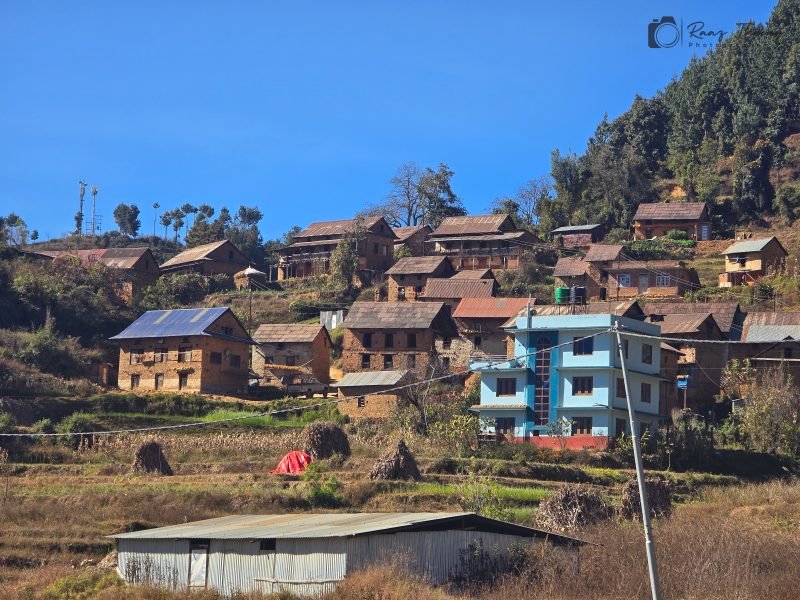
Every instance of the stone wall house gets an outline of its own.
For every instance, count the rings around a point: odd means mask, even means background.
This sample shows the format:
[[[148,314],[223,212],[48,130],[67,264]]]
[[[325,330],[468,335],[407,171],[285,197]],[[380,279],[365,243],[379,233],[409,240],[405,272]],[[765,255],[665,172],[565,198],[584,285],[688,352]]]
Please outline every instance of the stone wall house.
[[[429,374],[431,362],[436,359],[435,339],[457,337],[457,330],[444,304],[440,302],[384,303],[359,301],[353,304],[343,324],[344,329],[342,359],[344,372],[403,370],[409,370],[423,377]]]
[[[119,334],[111,338],[120,344],[119,387],[124,390],[180,391],[228,394],[247,392],[249,380],[248,358],[252,341],[243,326],[228,307],[147,311]]]
[[[588,225],[565,226],[554,229],[551,233],[557,245],[568,248],[588,246],[601,241],[604,233],[602,225],[598,224],[586,224]]]
[[[324,326],[317,324],[263,324],[259,325],[252,337],[255,343],[252,352],[252,369],[260,375],[267,369],[274,371],[282,366],[303,368],[312,374],[320,383],[328,383],[330,379],[330,356],[332,344],[330,336]]]
[[[442,278],[449,277],[454,271],[447,258],[439,256],[404,257],[398,260],[386,273],[388,278],[387,287],[388,302],[407,301],[415,301],[424,294],[428,278]]]
[[[514,269],[519,267],[519,261],[522,255],[530,250],[539,240],[534,234],[526,230],[518,229],[508,214],[446,217],[425,242],[425,255],[447,256],[456,270],[487,269]]]
[[[355,230],[360,222],[356,219],[344,220],[317,222],[313,223],[294,237],[291,244],[279,250],[278,280],[306,277],[330,273],[330,257],[340,241]],[[361,221],[364,231],[364,237],[355,249],[359,257],[359,269],[366,273],[384,273],[394,262],[394,243],[397,237],[383,217],[371,217]]]
[[[699,277],[694,269],[686,266],[682,261],[669,260],[645,261],[618,261],[610,264],[606,269],[608,276],[608,297],[617,299],[637,297],[644,297],[650,299],[665,299],[681,297],[685,292],[695,290],[700,287]]]
[[[555,287],[567,287],[580,286],[585,288],[587,301],[608,300],[609,269],[619,262],[622,251],[622,245],[592,244],[589,248],[584,258],[561,257],[554,268]]]
[[[409,384],[415,379],[409,370],[397,370],[395,371],[376,371],[352,373],[348,373],[336,384],[339,390],[340,401],[337,405],[340,412],[353,419],[364,418],[377,418],[384,419],[390,417],[395,411],[406,390],[394,389]]]
[[[776,237],[772,236],[768,238],[743,240],[736,242],[721,253],[725,258],[725,272],[719,275],[719,287],[729,287],[741,285],[752,285],[760,279],[769,273],[779,271],[784,265],[788,253]]]
[[[634,239],[650,239],[654,237],[661,237],[674,230],[685,232],[689,239],[700,240],[710,240],[712,232],[708,206],[701,202],[675,202],[671,203],[644,203],[640,204],[633,218]]]
[[[162,274],[169,274],[189,272],[196,272],[208,276],[223,274],[233,277],[237,273],[249,267],[249,260],[233,243],[227,240],[222,240],[186,249],[160,266]]]
[[[397,237],[394,243],[395,250],[401,246],[405,246],[410,251],[412,256],[423,256],[425,242],[434,230],[428,225],[419,225],[415,226],[396,227],[392,229]]]

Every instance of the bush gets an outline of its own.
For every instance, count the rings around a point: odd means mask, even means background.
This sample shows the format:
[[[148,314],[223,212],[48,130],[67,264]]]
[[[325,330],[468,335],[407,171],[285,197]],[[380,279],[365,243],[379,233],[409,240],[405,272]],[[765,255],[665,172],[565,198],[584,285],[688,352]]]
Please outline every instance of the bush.
[[[99,424],[94,420],[92,415],[84,413],[74,413],[59,423],[57,427],[57,433],[77,434],[69,436],[61,436],[59,439],[61,443],[77,450],[82,444],[90,447],[94,444],[94,439],[92,435],[81,435],[88,432],[101,430]]]
[[[42,328],[29,336],[16,356],[19,360],[44,372],[67,378],[78,376],[82,374],[84,362],[87,354],[80,346],[75,338],[62,338],[47,328]]]
[[[313,507],[334,508],[341,506],[342,502],[342,498],[339,493],[341,489],[342,485],[332,474],[327,477],[323,477],[323,467],[318,463],[311,463],[302,474],[301,479],[305,482],[306,486],[305,492],[308,501]]]
[[[41,595],[42,600],[88,600],[103,590],[122,587],[123,583],[114,571],[85,571],[58,580],[50,584]]]

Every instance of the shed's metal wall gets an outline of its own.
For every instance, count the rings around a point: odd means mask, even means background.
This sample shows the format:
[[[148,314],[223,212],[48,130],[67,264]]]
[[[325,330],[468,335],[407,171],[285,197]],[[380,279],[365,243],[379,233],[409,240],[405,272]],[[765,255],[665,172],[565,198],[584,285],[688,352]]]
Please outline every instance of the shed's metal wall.
[[[442,583],[462,572],[464,551],[472,544],[480,544],[485,550],[505,553],[511,544],[531,543],[528,537],[473,531],[450,530],[433,532],[401,532],[394,534],[374,534],[349,538],[277,539],[275,552],[261,552],[259,540],[211,540],[208,567],[208,587],[229,595],[239,592],[259,591],[269,593],[285,590],[299,595],[314,596],[331,591],[349,573],[381,563],[403,561],[411,570],[435,584]],[[119,574],[130,583],[151,583],[171,589],[185,588],[188,581],[189,541],[119,539]],[[147,577],[134,577],[138,573],[146,573]]]

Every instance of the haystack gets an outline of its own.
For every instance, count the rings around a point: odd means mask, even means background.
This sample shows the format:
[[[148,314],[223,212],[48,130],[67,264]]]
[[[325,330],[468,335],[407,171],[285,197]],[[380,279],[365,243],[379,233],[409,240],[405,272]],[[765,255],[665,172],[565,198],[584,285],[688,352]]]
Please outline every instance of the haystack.
[[[132,468],[132,472],[137,473],[170,475],[174,474],[163,452],[161,445],[155,441],[150,441],[141,445],[135,452],[134,461]]]
[[[348,437],[344,431],[337,425],[333,423],[311,423],[303,430],[302,439],[302,448],[315,459],[326,459],[338,454],[344,457],[349,457],[351,453]]]
[[[672,486],[670,482],[662,477],[656,478],[645,478],[645,486],[647,493],[651,518],[669,517],[672,510]],[[641,519],[641,507],[637,479],[632,479],[623,486],[621,499],[620,514],[626,519]]]
[[[578,485],[566,485],[552,495],[539,505],[537,513],[537,526],[553,531],[564,531],[575,530],[583,526],[597,522],[610,516],[611,510],[598,493],[587,487]]]
[[[392,480],[406,480],[410,479],[417,480],[422,479],[415,459],[408,448],[404,440],[400,439],[393,450],[377,461],[369,474],[369,479]]]

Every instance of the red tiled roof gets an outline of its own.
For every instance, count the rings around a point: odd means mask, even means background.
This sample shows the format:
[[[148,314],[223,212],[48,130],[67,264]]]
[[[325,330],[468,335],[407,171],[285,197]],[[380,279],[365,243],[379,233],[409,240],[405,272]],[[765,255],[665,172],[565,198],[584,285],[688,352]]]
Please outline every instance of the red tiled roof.
[[[662,220],[666,221],[675,220],[698,220],[702,217],[703,212],[706,207],[705,203],[688,203],[677,202],[673,203],[646,203],[640,204],[632,221],[643,220]]]
[[[528,302],[528,298],[463,298],[458,305],[453,314],[454,318],[503,318],[507,319],[516,315],[525,308]],[[531,299],[531,304],[535,304],[535,299]]]

